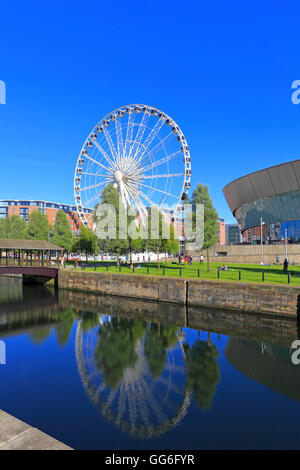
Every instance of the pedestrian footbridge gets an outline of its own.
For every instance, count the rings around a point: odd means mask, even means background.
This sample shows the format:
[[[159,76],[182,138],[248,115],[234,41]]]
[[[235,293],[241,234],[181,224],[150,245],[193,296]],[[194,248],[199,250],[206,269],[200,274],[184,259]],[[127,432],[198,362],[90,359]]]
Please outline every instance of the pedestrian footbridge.
[[[0,239],[0,275],[22,275],[24,282],[35,282],[44,283],[53,278],[57,280],[59,265],[58,259],[64,253],[62,248],[50,242],[39,240]]]

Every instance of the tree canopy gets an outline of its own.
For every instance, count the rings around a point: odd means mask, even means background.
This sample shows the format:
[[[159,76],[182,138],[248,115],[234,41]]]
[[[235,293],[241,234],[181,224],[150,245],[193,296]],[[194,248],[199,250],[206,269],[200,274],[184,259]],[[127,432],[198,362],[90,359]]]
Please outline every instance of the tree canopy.
[[[65,250],[70,251],[74,243],[74,236],[71,230],[67,216],[65,212],[61,210],[59,210],[56,215],[56,217],[53,229],[53,235],[50,241],[59,246],[64,248]]]
[[[214,207],[208,191],[208,185],[198,184],[197,188],[193,191],[192,198],[192,203],[194,207],[198,204],[204,204],[204,243],[203,248],[206,249],[216,244],[218,240],[218,216],[217,212]]]
[[[209,345],[207,341],[196,340],[190,349],[189,345],[185,345],[187,379],[187,387],[189,390],[193,390],[196,403],[203,410],[207,410],[210,408],[213,397],[214,396],[216,387],[220,380],[220,376],[219,365],[217,361],[219,354],[217,347],[213,345]]]
[[[25,219],[22,218],[16,215],[11,216],[4,219],[0,219],[0,238],[19,239],[26,239],[27,235],[27,225]]]
[[[48,222],[47,217],[43,213],[38,210],[34,210],[30,215],[29,218],[29,222],[27,228],[27,238],[29,239],[42,240],[48,240],[49,231],[51,230],[50,224]]]

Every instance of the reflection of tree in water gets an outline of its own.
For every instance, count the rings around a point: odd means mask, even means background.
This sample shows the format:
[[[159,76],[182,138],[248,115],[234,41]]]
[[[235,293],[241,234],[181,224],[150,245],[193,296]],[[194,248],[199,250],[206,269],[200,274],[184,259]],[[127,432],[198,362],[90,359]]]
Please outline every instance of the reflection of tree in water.
[[[99,329],[98,336],[98,342],[94,354],[96,366],[98,370],[103,372],[103,379],[107,385],[112,389],[116,388],[122,380],[126,368],[134,368],[138,357],[136,351],[137,341],[141,339],[145,332],[145,322],[135,322],[131,320],[121,319],[114,317],[111,322],[107,322]]]
[[[76,317],[74,310],[70,308],[65,308],[67,309],[62,310],[59,315],[60,319],[60,324],[59,322],[56,326],[55,324],[55,330],[57,338],[58,344],[63,347],[67,344],[70,336],[74,321]]]
[[[29,336],[34,343],[39,344],[46,340],[49,336],[51,331],[51,327],[46,325],[47,326],[39,326],[35,328],[30,331]]]
[[[81,328],[83,332],[88,331],[93,328],[94,328],[99,325],[99,317],[97,314],[89,312],[82,312],[80,316],[81,322]]]
[[[152,324],[145,335],[144,352],[149,370],[153,377],[156,378],[160,377],[160,376],[163,371],[166,361],[168,348],[169,349],[177,344],[178,339],[177,335],[178,331],[178,327],[168,326],[160,326],[157,324]]]
[[[214,396],[216,387],[220,380],[219,366],[217,360],[219,353],[217,347],[208,343],[207,341],[203,341],[197,340],[190,349],[188,344],[184,345],[186,356],[186,372],[187,376],[186,385],[189,390],[193,390],[194,392],[195,401],[202,410],[207,410],[210,408],[213,396]]]

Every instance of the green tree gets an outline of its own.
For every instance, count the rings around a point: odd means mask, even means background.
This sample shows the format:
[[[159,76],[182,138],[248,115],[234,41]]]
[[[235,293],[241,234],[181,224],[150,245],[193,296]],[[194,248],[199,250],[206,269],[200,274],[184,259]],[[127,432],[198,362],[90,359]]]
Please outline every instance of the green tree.
[[[134,239],[128,235],[128,244],[130,259],[130,265],[132,262],[132,253],[139,253],[144,251],[144,244],[142,239],[140,235],[137,239]]]
[[[90,228],[82,224],[80,227],[79,250],[86,252],[86,263],[88,260],[88,255],[93,253],[96,254],[98,249],[98,246],[96,237],[93,232]]]
[[[22,218],[16,215],[13,215],[6,220],[8,220],[9,234],[9,238],[16,239],[25,239],[27,234],[27,225],[25,219]]]
[[[10,216],[10,217],[0,220],[0,238],[19,239],[26,239],[27,231],[27,225],[25,219],[15,215]]]
[[[168,253],[172,253],[174,255],[178,253],[179,251],[179,242],[175,235],[175,230],[173,225],[171,225],[170,228],[170,237],[168,240],[167,239],[165,244],[166,258],[166,262],[167,264],[168,254]]]
[[[75,236],[74,235],[70,251],[73,253],[76,253],[79,249],[79,237]]]
[[[8,238],[8,219],[6,218],[2,219],[0,219],[0,238]]]
[[[219,365],[217,361],[219,354],[217,347],[208,343],[207,341],[196,340],[191,349],[188,344],[184,344],[186,363],[187,380],[186,385],[188,390],[193,390],[196,403],[203,410],[207,410],[210,408],[213,396],[214,396],[216,387],[220,380],[220,376]]]
[[[99,241],[99,245],[101,250],[117,254],[117,265],[119,268],[119,258],[121,254],[129,253],[130,249],[128,234],[128,231],[125,235],[125,239],[120,226],[120,214],[121,210],[125,215],[125,209],[120,199],[119,193],[112,183],[109,183],[103,190],[101,194],[101,205],[105,204],[109,204],[114,207],[116,219],[116,230],[112,237],[106,236],[108,237]],[[104,214],[100,219],[95,215],[94,220],[95,218],[96,223],[108,215],[103,210]],[[131,218],[126,215],[127,219],[127,227],[130,222]]]
[[[53,231],[53,235],[51,238],[51,242],[63,248],[67,251],[70,251],[74,242],[74,236],[70,228],[69,222],[67,216],[65,212],[61,210],[59,210],[56,215]]]
[[[48,235],[51,228],[48,222],[47,217],[43,213],[38,210],[34,210],[30,215],[29,217],[29,221],[27,231],[27,239],[44,240],[48,240]]]
[[[204,204],[204,240],[203,249],[207,249],[207,270],[209,271],[210,267],[209,260],[209,248],[217,243],[218,239],[218,216],[217,212],[214,207],[208,191],[208,185],[198,184],[197,188],[193,191],[192,198],[192,202],[194,209],[197,204]]]

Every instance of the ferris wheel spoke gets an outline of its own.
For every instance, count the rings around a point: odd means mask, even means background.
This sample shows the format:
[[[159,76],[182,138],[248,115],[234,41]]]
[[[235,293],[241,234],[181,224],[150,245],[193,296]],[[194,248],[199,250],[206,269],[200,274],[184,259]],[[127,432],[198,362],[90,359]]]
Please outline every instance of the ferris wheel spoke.
[[[112,160],[107,154],[102,147],[97,141],[93,141],[95,145],[107,161],[111,166],[114,170],[116,168],[115,165],[115,161]],[[112,142],[111,137],[106,128],[107,127],[103,127],[103,131],[109,146],[111,154],[114,160],[115,160],[114,155],[115,157],[115,149]]]
[[[136,188],[135,185],[129,183],[128,185],[131,190],[131,197],[135,203],[137,210],[138,210],[142,220],[142,222],[144,222],[146,217],[147,217],[147,210],[144,205],[140,198],[139,192],[140,193],[141,191]]]
[[[105,166],[99,162],[88,155],[85,157],[87,158],[93,162],[98,165],[105,170],[111,173],[114,173],[112,172],[114,171],[109,168]]]
[[[116,422],[119,423],[121,422],[121,419],[124,414],[126,410],[126,398],[125,385],[122,383],[120,387],[119,400],[118,405],[118,409]]]
[[[118,392],[119,392],[119,391],[118,387],[116,390],[111,391],[107,399],[106,403],[108,407],[112,407],[111,406],[116,397]]]
[[[126,183],[128,182],[124,182],[124,194],[127,202],[127,206],[130,206],[131,204],[131,199],[130,194],[131,192],[128,184]]]
[[[102,177],[106,177],[111,176],[107,174],[107,175],[100,174],[98,173],[82,172],[81,175],[93,176]]]
[[[130,143],[132,142],[134,123],[134,113],[132,112],[133,113],[129,114],[127,129],[125,145],[124,158],[125,160],[129,154],[130,148]]]
[[[123,203],[126,208],[128,204],[128,198],[126,189],[123,181],[121,181],[119,187],[120,192]]]
[[[112,178],[107,177],[108,179],[109,180],[105,181],[92,185],[81,188],[81,192],[84,191],[96,188],[97,187],[99,187],[105,184],[108,184],[109,181],[112,181]]]
[[[128,397],[129,415],[131,425],[133,425],[136,423],[137,419],[137,410],[136,403],[134,397],[134,388],[132,384],[129,384],[129,389]]]
[[[153,415],[153,411],[156,416],[158,421],[163,422],[167,420],[167,416],[162,412],[161,406],[150,389],[148,385],[144,379],[142,379],[141,382],[143,385],[143,390],[144,394],[148,399],[149,407],[151,410],[151,415]]]
[[[139,190],[140,197],[144,198],[148,203],[149,204],[153,207],[157,207],[157,204],[152,201],[150,197],[143,192],[144,191]]]
[[[151,164],[141,167],[142,171],[146,171],[150,170],[167,162],[176,158],[182,154],[181,150],[178,151],[164,157],[159,160],[155,161]]]
[[[101,196],[102,190],[96,194],[90,198],[90,199],[85,202],[85,206],[87,207],[98,198]]]
[[[152,187],[143,183],[137,182],[137,185],[140,186],[141,186],[151,189],[151,190],[159,192],[163,194],[174,198],[177,199],[178,197],[172,194],[159,189],[154,187]]]
[[[139,162],[145,164],[154,157],[154,155],[158,153],[161,149],[165,147],[166,144],[174,138],[175,134],[171,132],[163,139],[162,139],[145,155],[143,157]],[[179,155],[181,152],[182,151],[178,151]]]
[[[116,117],[115,123],[117,139],[118,154],[117,159],[119,166],[120,164],[120,162],[123,157],[122,153],[124,149],[123,144],[123,136],[121,123],[119,117]]]
[[[140,142],[144,134],[146,128],[146,124],[149,118],[149,114],[148,113],[144,113],[137,132],[134,142],[130,149],[129,155],[129,159],[131,155],[133,159],[134,159],[138,151]]]
[[[163,178],[180,177],[184,176],[184,173],[177,173],[173,174],[161,174],[150,176],[142,176],[142,180],[145,179]]]
[[[142,159],[144,154],[145,154],[152,143],[154,139],[158,134],[160,130],[164,123],[164,120],[159,120],[149,134],[144,143],[144,148],[142,152],[142,149],[140,153],[139,151],[136,156],[139,163]]]
[[[98,142],[94,141],[93,142],[97,149],[98,149],[105,159],[112,169],[113,167],[114,169],[114,163],[102,147]]]

